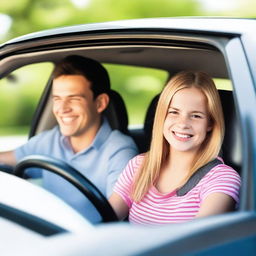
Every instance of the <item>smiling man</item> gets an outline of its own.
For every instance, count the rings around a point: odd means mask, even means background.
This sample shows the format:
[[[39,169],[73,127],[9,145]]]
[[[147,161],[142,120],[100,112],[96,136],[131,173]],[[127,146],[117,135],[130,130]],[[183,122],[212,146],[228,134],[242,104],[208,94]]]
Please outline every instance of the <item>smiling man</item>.
[[[97,133],[101,124],[101,117],[100,113],[105,109],[109,102],[109,98],[107,94],[103,93],[99,95],[94,99],[93,91],[90,89],[91,85],[90,81],[81,75],[62,75],[53,80],[52,99],[53,97],[53,112],[58,122],[61,133],[65,136],[69,136],[70,142],[74,151],[77,152],[90,145]]]
[[[110,82],[107,72],[103,66],[94,60],[78,56],[69,56],[57,64],[53,72],[52,96],[53,106],[53,112],[56,118],[58,125],[52,129],[35,136],[29,140],[26,144],[13,151],[0,153],[0,161],[9,164],[14,165],[21,159],[26,156],[33,154],[45,155],[63,160],[78,170],[96,185],[103,194],[107,197],[111,195],[113,186],[129,159],[137,154],[137,148],[133,140],[128,136],[123,134],[117,130],[112,130],[107,120],[102,113],[107,108],[109,101]],[[100,218],[99,214],[89,201],[75,188],[65,180],[50,172],[42,171],[43,186],[47,189],[63,199],[93,223],[99,222]],[[35,170],[29,170],[28,175],[32,177],[37,177]]]

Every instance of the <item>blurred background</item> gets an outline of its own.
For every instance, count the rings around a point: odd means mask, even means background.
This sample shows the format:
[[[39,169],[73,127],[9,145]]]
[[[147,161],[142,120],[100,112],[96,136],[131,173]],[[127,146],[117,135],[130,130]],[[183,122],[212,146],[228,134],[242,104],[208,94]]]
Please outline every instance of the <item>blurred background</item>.
[[[0,0],[0,38],[1,42],[17,36],[40,30],[70,25],[125,19],[157,17],[188,16],[214,16],[237,17],[255,17],[256,11],[256,0],[127,0],[38,0]]]
[[[8,40],[25,34],[41,30],[73,25],[117,20],[158,17],[197,16],[213,16],[254,18],[256,14],[256,0],[0,0],[0,44]],[[16,144],[21,144],[28,133],[33,113],[43,88],[46,83],[48,76],[40,77],[40,74],[50,74],[52,66],[48,64],[27,66],[18,70],[11,76],[7,79],[0,79],[0,108],[1,112],[0,117],[0,151],[2,146],[11,145],[10,140],[12,137]],[[154,71],[154,76],[149,76],[147,71],[130,69],[126,68],[120,70],[112,76],[111,84],[124,84],[124,76],[127,84],[127,90],[123,92],[124,97],[132,98],[134,94],[138,95],[141,89],[143,97],[143,86],[149,82],[154,84],[157,92],[159,87],[167,77],[163,72]],[[140,118],[140,112],[130,123],[136,124]],[[135,84],[133,80],[136,80],[136,89],[129,85]],[[107,68],[110,72],[112,68],[110,64]],[[3,111],[8,104],[8,112]],[[4,137],[9,138],[5,143]],[[152,95],[156,92],[151,91]],[[135,102],[134,108],[137,107]]]

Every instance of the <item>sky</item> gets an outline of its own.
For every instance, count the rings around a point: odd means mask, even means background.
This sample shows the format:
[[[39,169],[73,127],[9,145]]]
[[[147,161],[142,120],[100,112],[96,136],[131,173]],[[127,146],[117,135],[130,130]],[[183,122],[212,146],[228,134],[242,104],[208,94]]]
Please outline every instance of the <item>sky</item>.
[[[90,1],[92,0],[70,0],[75,6],[79,8],[83,8],[90,4]]]
[[[0,30],[0,39],[2,38],[9,29],[11,25],[11,21],[12,22],[10,17],[4,14],[1,14],[0,12],[0,25],[1,23]]]
[[[235,9],[239,4],[240,2],[240,0],[197,0],[197,1],[202,3],[202,4],[206,10],[217,11],[222,11]]]

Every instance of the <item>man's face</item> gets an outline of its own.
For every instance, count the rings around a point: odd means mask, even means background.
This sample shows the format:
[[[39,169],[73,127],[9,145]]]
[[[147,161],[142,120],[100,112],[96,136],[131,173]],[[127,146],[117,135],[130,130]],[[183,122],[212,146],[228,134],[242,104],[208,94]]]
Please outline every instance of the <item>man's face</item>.
[[[53,112],[56,118],[60,128],[61,133],[65,136],[80,138],[88,134],[95,134],[97,131],[99,126],[100,114],[97,108],[97,101],[93,99],[93,93],[90,87],[91,83],[86,78],[81,75],[63,75],[53,80],[52,94],[53,104]]]

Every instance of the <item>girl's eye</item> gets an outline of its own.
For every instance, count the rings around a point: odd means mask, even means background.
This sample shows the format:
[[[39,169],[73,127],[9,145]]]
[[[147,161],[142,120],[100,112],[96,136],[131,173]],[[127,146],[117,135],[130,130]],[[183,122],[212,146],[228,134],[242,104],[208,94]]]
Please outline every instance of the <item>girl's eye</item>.
[[[197,118],[201,119],[202,117],[202,116],[195,114],[191,116],[193,117],[191,118],[194,118],[199,119]]]
[[[178,111],[170,110],[172,111],[168,111],[169,114],[176,115],[178,114]]]

